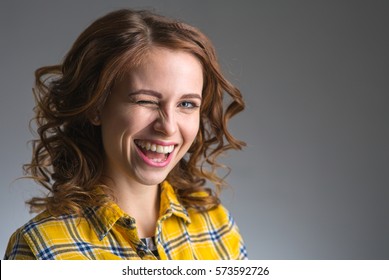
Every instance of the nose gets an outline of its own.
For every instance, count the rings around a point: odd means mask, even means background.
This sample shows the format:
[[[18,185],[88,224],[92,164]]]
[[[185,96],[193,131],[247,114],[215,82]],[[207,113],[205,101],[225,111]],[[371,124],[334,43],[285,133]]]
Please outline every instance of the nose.
[[[177,129],[177,122],[175,114],[174,109],[168,109],[166,110],[159,110],[159,115],[157,119],[154,124],[154,129],[162,134],[167,135],[165,136],[170,136],[176,133]]]

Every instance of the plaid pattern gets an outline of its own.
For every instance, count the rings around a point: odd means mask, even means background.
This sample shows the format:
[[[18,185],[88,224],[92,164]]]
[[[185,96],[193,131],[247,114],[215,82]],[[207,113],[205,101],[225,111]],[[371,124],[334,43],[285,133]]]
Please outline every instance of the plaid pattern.
[[[40,214],[15,232],[11,237],[5,254],[4,259],[37,259],[46,260],[59,259],[116,259],[153,260],[157,259],[147,246],[140,239],[137,234],[135,220],[123,212],[116,203],[96,208],[89,208],[85,210],[85,216],[65,215],[58,217],[50,216],[46,211]],[[162,183],[160,218],[159,218],[156,226],[155,241],[160,259],[179,259],[183,260],[206,259],[247,259],[246,249],[235,222],[227,210],[221,205],[214,209],[206,212],[200,213],[190,209],[188,211],[179,203],[171,185],[166,181]]]

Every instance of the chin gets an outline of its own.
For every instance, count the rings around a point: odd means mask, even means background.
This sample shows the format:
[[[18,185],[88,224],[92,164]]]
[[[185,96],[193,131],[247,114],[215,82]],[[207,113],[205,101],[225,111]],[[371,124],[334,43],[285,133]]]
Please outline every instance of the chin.
[[[168,175],[168,173],[166,174],[156,174],[155,173],[159,173],[155,171],[149,173],[154,173],[154,174],[145,174],[137,176],[138,179],[137,180],[138,182],[144,185],[152,186],[153,185],[157,185],[161,183],[165,180]]]

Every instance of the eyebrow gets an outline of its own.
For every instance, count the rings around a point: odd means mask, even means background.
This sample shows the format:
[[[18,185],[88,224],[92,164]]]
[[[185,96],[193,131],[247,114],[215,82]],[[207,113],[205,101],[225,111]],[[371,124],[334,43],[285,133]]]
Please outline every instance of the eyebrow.
[[[138,95],[139,94],[143,94],[153,96],[161,99],[163,97],[162,94],[156,91],[150,90],[141,89],[136,91],[135,91],[128,94],[128,96]],[[180,99],[191,98],[195,98],[200,100],[201,102],[202,98],[201,95],[194,93],[189,93],[181,96]]]
[[[162,94],[158,92],[151,90],[140,89],[140,90],[135,91],[128,94],[128,96],[138,95],[139,94],[143,94],[157,97],[158,98],[162,98]]]
[[[199,94],[191,93],[189,94],[184,94],[181,98],[181,99],[190,98],[196,98],[200,100],[201,102],[202,98]]]

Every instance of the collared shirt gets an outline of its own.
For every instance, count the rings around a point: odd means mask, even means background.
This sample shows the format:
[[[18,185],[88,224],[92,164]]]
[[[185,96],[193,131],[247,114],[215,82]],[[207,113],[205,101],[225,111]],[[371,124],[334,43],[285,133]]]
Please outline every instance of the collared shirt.
[[[135,219],[123,212],[118,205],[112,202],[108,205],[92,208],[87,208],[83,217],[75,215],[63,215],[55,218],[44,211],[20,228],[11,236],[4,259],[110,259],[153,260],[157,258],[140,239],[137,232]],[[171,185],[166,181],[161,184],[161,197],[160,216],[156,225],[155,238],[159,259],[203,260],[218,259],[247,259],[246,250],[238,229],[233,219],[227,210],[221,205],[211,210],[204,212],[198,212],[192,209],[187,210],[179,202]]]

